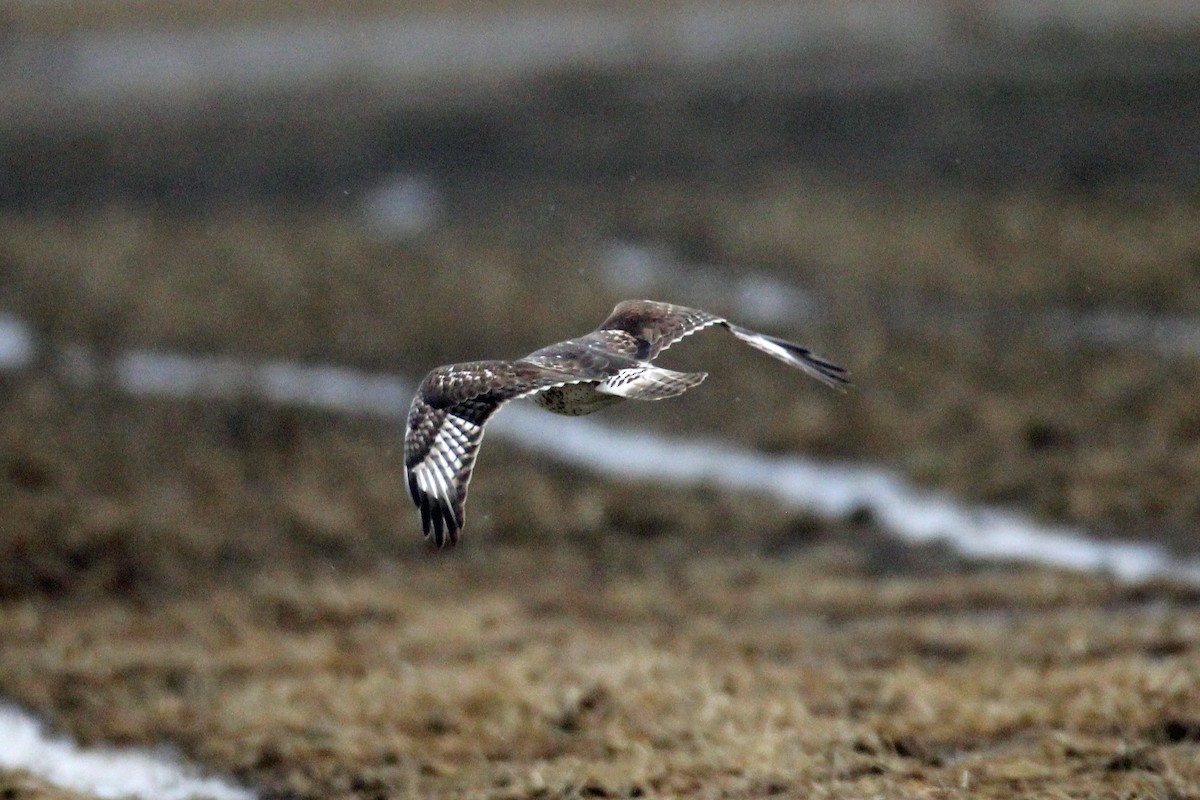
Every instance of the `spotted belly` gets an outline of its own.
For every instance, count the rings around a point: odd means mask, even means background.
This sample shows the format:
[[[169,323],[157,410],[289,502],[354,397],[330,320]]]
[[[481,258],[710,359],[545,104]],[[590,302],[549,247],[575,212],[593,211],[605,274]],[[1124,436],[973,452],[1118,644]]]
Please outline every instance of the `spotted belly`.
[[[532,396],[532,400],[538,405],[554,413],[571,416],[580,416],[592,413],[620,401],[624,398],[598,392],[595,387],[598,383],[579,383],[546,389]]]

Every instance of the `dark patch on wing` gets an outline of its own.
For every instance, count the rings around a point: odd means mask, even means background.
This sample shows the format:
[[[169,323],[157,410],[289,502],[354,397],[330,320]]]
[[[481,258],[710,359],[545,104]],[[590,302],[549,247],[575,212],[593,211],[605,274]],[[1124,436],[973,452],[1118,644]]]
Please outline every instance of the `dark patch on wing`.
[[[588,380],[603,380],[632,365],[640,358],[639,351],[644,344],[624,332],[597,330],[583,336],[539,349],[517,362],[563,373],[573,379]]]
[[[636,357],[642,360],[650,360],[685,336],[710,326],[724,322],[723,318],[701,310],[648,300],[627,300],[617,305],[608,318],[600,326],[596,332],[621,331],[630,335],[641,345]]]

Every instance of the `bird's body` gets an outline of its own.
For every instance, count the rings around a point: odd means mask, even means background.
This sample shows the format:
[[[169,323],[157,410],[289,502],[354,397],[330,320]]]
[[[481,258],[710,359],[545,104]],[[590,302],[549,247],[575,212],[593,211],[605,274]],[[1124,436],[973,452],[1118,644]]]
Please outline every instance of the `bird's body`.
[[[598,390],[599,381],[579,384],[569,384],[542,390],[530,397],[534,403],[550,412],[567,416],[583,416],[620,402],[624,399],[613,394],[605,394]]]
[[[586,415],[626,399],[657,400],[677,396],[703,381],[708,374],[676,372],[653,365],[652,360],[675,341],[710,326],[723,326],[744,342],[838,389],[847,382],[842,368],[821,359],[797,345],[742,328],[708,312],[644,299],[621,302],[599,328],[583,336],[545,347],[515,361],[479,361],[437,367],[425,377],[410,408],[405,443],[405,460],[410,496],[421,511],[424,534],[432,533],[438,547],[456,542],[464,522],[463,505],[485,422],[506,401],[527,396],[547,411],[570,416]]]

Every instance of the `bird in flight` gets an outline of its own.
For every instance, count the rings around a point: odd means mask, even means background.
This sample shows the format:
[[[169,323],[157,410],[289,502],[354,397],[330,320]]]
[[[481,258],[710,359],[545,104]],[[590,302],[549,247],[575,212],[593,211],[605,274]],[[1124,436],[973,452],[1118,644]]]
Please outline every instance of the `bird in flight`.
[[[628,300],[620,303],[597,329],[583,336],[548,346],[515,361],[491,360],[445,365],[433,369],[421,383],[408,414],[405,441],[405,463],[409,493],[419,509],[425,536],[432,534],[437,548],[456,544],[464,523],[464,502],[486,421],[507,401],[528,396],[547,411],[572,416],[589,414],[623,400],[658,400],[677,396],[705,380],[707,372],[682,373],[653,365],[652,361],[675,342],[707,327],[722,326],[744,342],[838,390],[848,383],[844,369],[791,342],[751,331],[705,311],[649,300]]]

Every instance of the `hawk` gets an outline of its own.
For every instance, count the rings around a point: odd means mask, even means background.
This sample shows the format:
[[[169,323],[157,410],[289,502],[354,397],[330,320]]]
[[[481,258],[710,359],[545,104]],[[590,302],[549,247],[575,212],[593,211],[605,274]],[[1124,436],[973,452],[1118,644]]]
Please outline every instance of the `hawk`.
[[[507,401],[528,396],[547,411],[570,416],[586,415],[623,400],[659,400],[679,395],[706,379],[705,372],[684,373],[662,368],[650,363],[663,351],[682,338],[709,327],[722,326],[744,342],[838,390],[848,383],[844,369],[793,343],[752,331],[705,311],[650,300],[628,300],[620,303],[597,329],[583,336],[548,346],[515,361],[489,360],[435,367],[422,381],[409,410],[405,440],[405,463],[409,493],[419,509],[425,536],[432,534],[437,548],[456,544],[464,523],[464,502],[486,421]]]

